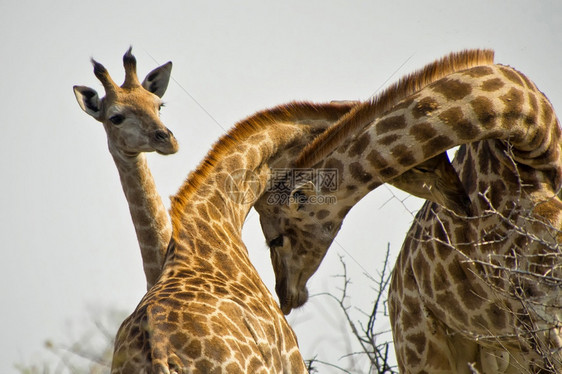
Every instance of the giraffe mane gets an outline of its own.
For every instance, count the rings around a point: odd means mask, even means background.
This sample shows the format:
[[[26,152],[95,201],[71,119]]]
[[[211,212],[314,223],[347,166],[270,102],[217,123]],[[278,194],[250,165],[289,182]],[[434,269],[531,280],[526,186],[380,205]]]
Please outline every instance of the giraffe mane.
[[[336,148],[380,116],[389,110],[400,101],[422,89],[433,82],[453,73],[481,65],[490,65],[494,63],[494,51],[489,49],[473,49],[450,54],[410,74],[403,77],[396,83],[392,85],[373,98],[354,108],[337,122],[306,146],[295,161],[295,166],[304,168],[313,166],[327,156]]]
[[[228,132],[217,140],[205,157],[195,169],[189,173],[188,177],[175,195],[171,197],[171,203],[170,214],[173,227],[180,227],[182,215],[191,197],[206,180],[217,164],[226,156],[230,155],[232,148],[252,135],[278,123],[285,122],[297,123],[320,117],[320,113],[327,113],[334,122],[340,118],[342,114],[349,110],[356,104],[352,102],[346,103],[323,103],[299,102],[295,101],[260,111],[235,124]]]

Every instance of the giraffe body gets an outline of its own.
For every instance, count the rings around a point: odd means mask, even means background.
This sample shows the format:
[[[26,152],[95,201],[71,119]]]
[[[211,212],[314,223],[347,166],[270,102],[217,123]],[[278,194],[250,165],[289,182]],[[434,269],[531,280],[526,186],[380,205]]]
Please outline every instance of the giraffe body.
[[[394,270],[390,292],[390,314],[399,365],[403,373],[470,373],[469,364],[482,373],[560,372],[560,322],[562,318],[562,302],[560,294],[560,236],[562,203],[558,196],[562,174],[559,124],[550,103],[529,79],[511,67],[493,64],[491,56],[480,60],[481,51],[468,51],[437,62],[455,65],[451,60],[476,61],[453,69],[394,100],[388,97],[382,103],[388,106],[380,111],[381,100],[362,104],[314,141],[297,161],[297,167],[336,168],[340,177],[336,205],[304,204],[296,209],[290,205],[273,208],[257,203],[256,209],[270,212],[262,216],[262,228],[272,247],[272,256],[282,308],[286,313],[306,301],[306,282],[315,271],[351,207],[373,188],[396,177],[454,146],[462,145],[453,163],[471,203],[471,213],[463,215],[430,203],[425,204],[408,233]],[[350,140],[333,136],[350,122],[354,130]],[[433,64],[423,71],[440,70]]]
[[[108,139],[108,146],[118,170],[123,190],[128,203],[140,248],[148,289],[152,286],[160,274],[164,259],[165,252],[171,236],[171,225],[168,215],[157,190],[144,153],[154,151],[163,154],[175,153],[178,148],[177,142],[171,131],[166,128],[159,119],[160,99],[166,90],[170,76],[172,64],[169,62],[150,72],[141,85],[136,75],[136,60],[129,49],[123,58],[126,74],[125,82],[120,88],[115,84],[104,67],[93,60],[96,75],[101,81],[106,91],[106,96],[100,100],[95,89],[83,86],[75,86],[74,91],[79,104],[84,111],[95,119],[103,123]]]

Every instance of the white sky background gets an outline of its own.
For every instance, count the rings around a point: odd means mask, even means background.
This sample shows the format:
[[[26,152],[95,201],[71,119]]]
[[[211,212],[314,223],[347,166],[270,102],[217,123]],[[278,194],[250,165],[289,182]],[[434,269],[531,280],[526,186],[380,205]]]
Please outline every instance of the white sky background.
[[[57,2],[3,1],[0,5],[0,103],[2,118],[0,235],[2,239],[0,269],[1,298],[0,311],[0,373],[15,372],[14,363],[50,359],[41,346],[46,339],[69,343],[92,325],[91,320],[110,309],[132,311],[144,293],[145,284],[136,238],[114,163],[108,151],[103,127],[80,110],[71,91],[74,84],[89,85],[103,92],[91,69],[90,56],[103,63],[118,82],[123,80],[122,56],[130,44],[138,60],[141,79],[149,70],[169,60],[174,61],[173,79],[164,98],[163,120],[180,141],[180,153],[166,157],[151,154],[149,162],[163,198],[175,193],[185,177],[201,160],[214,141],[236,122],[256,111],[293,100],[367,99],[381,87],[451,51],[480,47],[495,48],[497,62],[512,65],[534,80],[560,112],[562,105],[562,3],[555,1],[462,1],[405,2],[401,1],[313,1],[263,2],[202,1],[130,2],[126,4],[113,1],[61,1]],[[311,294],[337,290],[338,280],[332,277],[341,272],[338,255],[344,255],[354,282],[350,303],[368,309],[373,296],[362,271],[376,276],[388,241],[395,257],[413,217],[385,186],[368,196],[350,214],[318,274],[309,282]],[[327,297],[314,297],[305,307],[289,315],[298,335],[303,355],[337,363],[337,359],[350,350],[345,340],[345,322]],[[273,290],[273,274],[256,213],[251,212],[244,233],[249,252],[268,286]],[[421,202],[410,197],[406,202],[410,209],[417,209]],[[359,363],[354,369],[360,373],[366,366]],[[322,366],[321,373],[333,370]]]

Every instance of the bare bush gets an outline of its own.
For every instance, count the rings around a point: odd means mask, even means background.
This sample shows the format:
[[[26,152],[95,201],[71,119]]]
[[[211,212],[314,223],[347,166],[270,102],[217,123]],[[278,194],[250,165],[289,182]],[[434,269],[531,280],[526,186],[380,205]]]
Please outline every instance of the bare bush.
[[[351,283],[344,258],[340,255],[340,261],[342,265],[342,274],[338,276],[343,280],[339,295],[328,293],[320,294],[334,301],[346,320],[351,335],[359,344],[360,350],[356,352],[347,352],[342,356],[357,356],[366,357],[369,362],[369,373],[375,374],[393,374],[398,373],[396,365],[393,361],[393,351],[392,342],[382,338],[390,331],[380,331],[376,323],[384,319],[388,320],[388,314],[386,310],[386,298],[391,276],[391,270],[389,262],[390,244],[386,250],[382,268],[376,278],[368,274],[363,275],[373,284],[374,298],[371,309],[367,312],[358,310],[365,320],[356,320],[351,314],[353,301],[349,294],[349,287]],[[321,373],[320,366],[326,366],[337,369],[343,373],[351,373],[351,372],[332,362],[321,361],[314,358],[307,361],[310,373]]]

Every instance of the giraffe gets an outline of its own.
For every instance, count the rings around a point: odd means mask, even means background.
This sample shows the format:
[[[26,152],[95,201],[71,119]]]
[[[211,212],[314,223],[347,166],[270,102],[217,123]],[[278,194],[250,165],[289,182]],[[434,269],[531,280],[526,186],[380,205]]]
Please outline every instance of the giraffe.
[[[158,372],[273,372],[296,373],[306,371],[294,334],[274,299],[262,282],[250,261],[241,237],[241,229],[245,218],[255,199],[267,186],[272,174],[270,168],[289,166],[305,145],[353,107],[355,103],[346,102],[328,104],[290,103],[260,112],[240,122],[216,143],[197,169],[191,173],[172,201],[171,212],[173,232],[161,277],[143,298],[134,312],[124,321],[116,337],[112,373]],[[427,163],[428,184],[418,178],[411,189],[425,196],[435,197],[445,204],[451,199],[448,193],[436,194],[426,188],[437,180],[451,175],[442,171],[452,167],[446,159],[436,157],[437,162]],[[447,192],[458,191],[458,177],[454,173],[454,178],[441,182],[439,188]]]
[[[560,294],[560,236],[562,203],[558,195],[562,181],[559,122],[549,101],[527,77],[511,67],[494,64],[491,50],[470,50],[450,55],[403,79],[376,98],[355,108],[308,146],[295,161],[296,168],[336,168],[340,176],[335,204],[309,203],[308,198],[327,193],[317,179],[314,189],[302,189],[310,182],[296,186],[290,195],[296,198],[283,205],[268,204],[268,191],[256,203],[265,237],[269,241],[281,308],[285,314],[307,301],[306,282],[316,270],[351,207],[367,193],[384,182],[389,181],[422,162],[455,146],[461,145],[453,163],[471,203],[471,213],[464,215],[426,201],[407,235],[394,269],[389,294],[390,317],[399,367],[402,373],[495,373],[560,373],[562,301]]]
[[[141,84],[138,79],[136,71],[136,60],[130,47],[123,57],[123,62],[126,75],[125,80],[121,87],[117,86],[102,65],[92,59],[95,75],[102,82],[106,95],[101,100],[94,89],[83,86],[73,86],[76,98],[82,110],[103,124],[108,140],[108,147],[119,173],[120,179],[134,225],[141,252],[148,289],[152,286],[160,274],[164,259],[165,252],[171,236],[171,223],[161,198],[157,190],[144,153],[154,151],[165,155],[177,152],[178,144],[172,132],[165,127],[159,118],[159,111],[162,104],[160,99],[166,91],[173,63],[169,62],[150,72]]]

